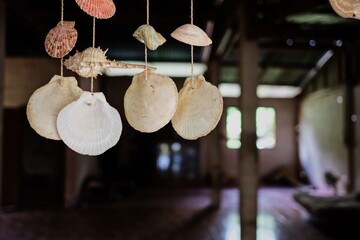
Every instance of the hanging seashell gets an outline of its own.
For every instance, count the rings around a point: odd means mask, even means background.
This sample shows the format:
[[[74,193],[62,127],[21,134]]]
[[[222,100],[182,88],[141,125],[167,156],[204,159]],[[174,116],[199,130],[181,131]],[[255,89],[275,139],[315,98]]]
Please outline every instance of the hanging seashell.
[[[100,76],[105,68],[140,68],[145,69],[144,65],[124,63],[123,62],[115,61],[108,60],[105,55],[107,51],[103,51],[99,48],[94,48],[90,47],[81,52],[77,52],[74,56],[69,57],[69,59],[65,60],[64,65],[69,69],[77,73],[81,76],[86,78],[89,77],[97,77],[100,73]],[[147,66],[149,70],[155,70],[156,68],[151,67]]]
[[[63,23],[59,22],[56,27],[50,30],[45,39],[45,44],[44,42],[46,52],[52,57],[55,58],[61,58],[65,56],[72,50],[76,43],[78,34],[77,33],[76,29],[74,28],[75,24],[75,22],[71,21],[63,21]]]
[[[57,127],[61,138],[67,146],[76,152],[85,155],[99,155],[115,145],[119,140],[122,130],[122,124],[120,116],[117,110],[108,104],[103,93],[91,93],[85,91],[78,100],[70,104],[61,110],[57,119]]]
[[[115,14],[116,8],[114,3],[113,0],[75,0],[79,7],[90,16],[100,19],[106,19],[110,18]]]
[[[56,140],[61,140],[59,135],[57,129],[56,123],[58,114],[65,106],[74,101],[78,99],[81,95],[83,91],[77,85],[77,80],[73,77],[65,77],[61,78],[61,76],[55,75],[50,81],[49,83],[38,89],[33,93],[28,102],[26,114],[31,127],[40,135],[46,138]]]
[[[160,46],[166,42],[166,40],[160,33],[156,32],[154,28],[150,25],[144,24],[137,28],[133,35],[136,39],[145,44],[147,48],[151,50],[155,50]]]
[[[180,136],[186,139],[193,140],[206,135],[214,129],[219,122],[223,109],[223,99],[218,89],[206,81],[204,77],[201,75],[192,79],[191,77],[187,78],[182,89],[179,91],[179,103],[175,114],[171,121],[174,129]]]
[[[360,19],[360,0],[330,0],[330,4],[331,6],[337,14],[344,18],[351,18]]]
[[[179,27],[174,31],[171,34],[172,37],[179,41],[190,45],[197,46],[207,46],[213,43],[212,42],[212,41],[203,30],[195,25],[190,24],[186,24]]]
[[[125,115],[130,125],[135,129],[142,132],[154,132],[165,126],[171,119],[175,113],[178,101],[178,94],[176,86],[171,78],[157,74],[148,71],[146,80],[146,71],[135,75],[130,86],[126,92],[124,98],[124,103]]]

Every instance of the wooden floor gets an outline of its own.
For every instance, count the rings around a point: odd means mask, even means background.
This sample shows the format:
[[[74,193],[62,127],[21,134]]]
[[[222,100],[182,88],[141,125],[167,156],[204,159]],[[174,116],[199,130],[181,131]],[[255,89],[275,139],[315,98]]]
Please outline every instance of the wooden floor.
[[[78,209],[73,209],[50,211],[35,211],[0,213],[0,240],[26,240],[30,239],[45,240],[116,240],[240,240],[239,214],[237,209],[238,193],[236,189],[223,190],[221,208],[216,210],[210,207],[210,191],[205,189],[200,190],[152,191],[143,191],[116,203],[82,207]],[[292,200],[293,189],[267,188],[259,190],[258,240],[328,240],[333,239],[322,232],[311,223],[305,210]],[[358,239],[348,236],[340,238],[341,240]]]

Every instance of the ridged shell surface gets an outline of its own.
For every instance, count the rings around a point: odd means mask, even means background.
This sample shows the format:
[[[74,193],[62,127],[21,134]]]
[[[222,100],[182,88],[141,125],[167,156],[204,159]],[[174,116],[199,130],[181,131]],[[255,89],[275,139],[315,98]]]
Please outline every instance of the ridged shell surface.
[[[135,129],[142,132],[154,132],[168,124],[176,111],[178,100],[178,94],[176,85],[171,78],[157,74],[148,71],[147,80],[144,72],[135,75],[130,86],[126,92],[124,98],[124,106],[126,118],[131,126]]]
[[[360,0],[329,0],[332,7],[337,14],[344,18],[353,18],[360,19]]]
[[[160,46],[166,42],[166,40],[160,33],[156,32],[154,28],[150,25],[144,24],[137,28],[133,35],[136,39],[145,44],[147,48],[151,50],[155,50]]]
[[[179,41],[190,45],[197,46],[207,46],[213,43],[212,42],[212,41],[202,29],[195,25],[189,24],[184,24],[171,33],[171,36],[175,39]]]
[[[106,54],[107,50],[103,51],[99,48],[90,47],[81,52],[78,52],[74,55],[65,60],[64,65],[69,69],[77,73],[81,76],[86,78],[91,77],[96,77],[102,73],[105,68],[138,68],[145,69],[144,65],[133,64],[116,61],[111,61],[106,58]],[[149,66],[148,66],[148,69],[155,69]]]
[[[206,135],[214,129],[220,120],[223,109],[223,100],[218,88],[205,81],[207,80],[201,75],[192,79],[191,77],[187,78],[182,89],[179,91],[179,103],[175,114],[171,121],[176,132],[182,137],[189,140],[193,140]]]
[[[70,104],[61,110],[57,119],[57,125],[60,136],[67,146],[76,152],[85,155],[99,155],[115,145],[119,140],[122,130],[122,124],[120,116],[117,110],[108,104],[103,93],[96,93],[84,92],[78,100]]]
[[[46,138],[54,140],[61,140],[57,130],[57,117],[60,111],[66,106],[80,97],[83,91],[77,85],[77,80],[73,77],[63,77],[62,80],[60,76],[56,75],[50,80],[49,83],[38,89],[33,93],[28,102],[27,107],[27,117],[31,127],[40,135]]]
[[[113,0],[76,0],[76,2],[81,9],[89,15],[100,19],[106,19],[110,18],[115,14],[116,10],[115,4],[114,4]]]
[[[67,55],[74,47],[76,43],[78,34],[77,33],[76,29],[73,27],[75,26],[75,22],[65,21],[64,20],[62,25],[60,21],[56,27],[50,30],[45,39],[44,45],[46,51],[51,57],[56,58],[61,58]]]

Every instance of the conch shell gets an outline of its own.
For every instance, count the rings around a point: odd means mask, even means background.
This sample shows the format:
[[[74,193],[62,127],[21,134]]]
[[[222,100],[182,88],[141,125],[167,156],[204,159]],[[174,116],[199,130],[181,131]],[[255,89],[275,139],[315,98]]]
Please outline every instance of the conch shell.
[[[200,76],[187,78],[182,89],[179,91],[179,103],[175,114],[171,121],[174,129],[182,137],[189,140],[193,140],[206,135],[214,129],[220,120],[223,109],[223,99],[218,89],[206,81],[204,77],[201,74]]]
[[[154,132],[168,124],[176,111],[178,100],[178,94],[176,85],[171,78],[157,74],[148,71],[146,80],[146,71],[135,75],[130,86],[126,92],[124,98],[124,103],[125,115],[130,125],[137,130],[143,132]]]
[[[360,0],[329,0],[331,6],[337,14],[344,18],[351,18],[360,19]]]
[[[191,24],[184,24],[171,33],[171,36],[177,40],[184,43],[195,46],[207,46],[213,43],[212,42],[212,41],[202,29],[195,25]]]
[[[151,50],[155,50],[160,46],[166,42],[166,40],[160,33],[156,32],[154,28],[150,25],[144,24],[137,28],[133,35],[136,39],[145,44],[147,48]]]
[[[65,60],[64,65],[69,69],[77,73],[81,76],[86,78],[89,77],[97,77],[100,73],[100,76],[105,68],[140,68],[144,69],[145,67],[144,65],[132,64],[115,61],[108,60],[105,55],[107,51],[103,51],[99,48],[94,48],[90,47],[81,52],[77,52],[74,56],[69,57],[69,59]],[[154,68],[148,66],[148,69],[154,70]]]
[[[106,19],[110,18],[115,14],[116,10],[115,3],[111,0],[75,0],[79,7],[90,16],[100,19]]]
[[[27,107],[27,117],[31,127],[40,135],[46,138],[54,140],[61,140],[59,135],[57,129],[56,123],[58,114],[65,106],[79,98],[83,91],[77,85],[77,80],[73,77],[64,77],[62,78],[56,74],[50,81],[49,83],[38,89],[33,93],[28,102]]]
[[[74,28],[75,24],[75,22],[71,21],[63,21],[63,23],[59,22],[56,27],[50,30],[45,39],[45,44],[44,42],[46,52],[52,57],[55,58],[61,58],[65,56],[72,50],[76,43],[78,34],[77,33],[76,29]]]
[[[99,155],[115,145],[120,138],[122,130],[122,124],[120,116],[117,110],[108,104],[103,93],[91,93],[85,91],[78,100],[70,104],[61,110],[57,119],[57,125],[59,134],[66,145],[74,151],[84,155]]]

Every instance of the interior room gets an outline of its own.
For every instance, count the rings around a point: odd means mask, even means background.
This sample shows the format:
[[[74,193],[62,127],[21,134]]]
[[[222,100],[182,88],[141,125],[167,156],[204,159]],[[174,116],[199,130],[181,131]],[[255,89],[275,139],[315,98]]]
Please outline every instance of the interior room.
[[[43,1],[27,0],[0,0],[0,240],[48,239],[71,240],[75,239],[178,240],[356,240],[360,239],[360,122],[358,118],[360,111],[360,25],[359,0],[172,0],[63,0]]]

